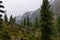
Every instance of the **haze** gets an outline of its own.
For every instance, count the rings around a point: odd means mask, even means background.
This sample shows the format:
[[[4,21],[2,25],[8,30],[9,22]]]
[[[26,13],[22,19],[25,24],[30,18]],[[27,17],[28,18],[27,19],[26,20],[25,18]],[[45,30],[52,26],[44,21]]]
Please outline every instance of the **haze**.
[[[3,0],[3,5],[5,6],[5,10],[7,10],[7,12],[6,12],[8,16],[9,17],[12,13],[13,16],[17,16],[22,15],[27,11],[33,11],[39,8],[40,8],[41,4],[42,4],[42,0]]]

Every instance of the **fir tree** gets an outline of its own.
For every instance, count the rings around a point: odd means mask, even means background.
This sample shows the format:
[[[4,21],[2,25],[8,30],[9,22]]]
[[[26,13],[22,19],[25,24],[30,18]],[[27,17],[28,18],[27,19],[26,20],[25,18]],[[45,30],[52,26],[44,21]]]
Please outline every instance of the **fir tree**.
[[[5,12],[4,18],[5,22],[8,22],[8,18],[6,13]]]
[[[26,26],[26,18],[24,18],[24,26]]]
[[[42,35],[42,40],[51,40],[50,36],[52,33],[52,28],[51,30],[52,24],[53,13],[49,10],[50,8],[49,1],[47,0],[43,0],[43,1],[40,12],[41,12],[40,18],[41,16],[40,20],[41,18],[40,23]]]
[[[15,25],[16,19],[16,17],[13,18],[13,22]]]
[[[32,22],[31,23],[30,21],[29,26],[32,27]]]
[[[38,20],[39,19],[35,18],[35,27],[38,28]]]
[[[10,19],[10,23],[13,24],[13,16],[11,14]]]
[[[60,40],[60,16],[58,16],[57,19],[57,24],[56,22],[57,26],[56,24],[57,35],[57,39]]]
[[[27,17],[27,25],[29,28],[29,17]]]

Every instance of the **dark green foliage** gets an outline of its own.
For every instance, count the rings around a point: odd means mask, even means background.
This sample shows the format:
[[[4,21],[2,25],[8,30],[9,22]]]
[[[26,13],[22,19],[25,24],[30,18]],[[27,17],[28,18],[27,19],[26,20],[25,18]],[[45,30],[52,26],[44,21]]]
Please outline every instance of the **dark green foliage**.
[[[4,32],[3,32],[2,36],[2,40],[10,40],[11,38],[8,32],[6,31]]]
[[[13,18],[11,14],[10,18],[10,22],[12,25],[13,21]]]
[[[60,40],[60,16],[58,16],[57,19],[57,24],[56,28],[57,32],[57,36],[58,40]]]
[[[24,18],[24,26],[26,26],[26,18]]]
[[[10,23],[13,24],[16,22],[16,17],[13,18],[12,14],[10,17]]]
[[[8,18],[6,13],[4,16],[4,21],[7,22],[8,22]]]
[[[29,26],[32,27],[32,22],[31,23],[30,21]]]
[[[38,28],[38,20],[39,19],[35,18],[35,27]]]
[[[1,17],[3,16],[0,14],[0,29],[2,26],[3,21]]]
[[[27,17],[27,25],[29,28],[29,17]]]
[[[50,7],[48,0],[43,0],[43,2],[41,8],[41,13],[40,17],[41,15],[40,25],[42,29],[41,28],[42,36],[42,40],[51,40],[50,35],[51,37],[52,32],[52,28],[51,30],[52,24],[52,20],[53,16],[51,15],[53,15],[51,11],[50,10],[49,11]]]
[[[13,22],[15,25],[16,19],[16,17],[13,18]]]

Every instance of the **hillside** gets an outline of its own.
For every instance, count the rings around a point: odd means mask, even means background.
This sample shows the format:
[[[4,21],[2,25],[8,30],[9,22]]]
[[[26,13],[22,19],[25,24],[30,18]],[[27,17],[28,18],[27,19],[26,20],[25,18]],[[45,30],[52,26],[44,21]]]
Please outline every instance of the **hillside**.
[[[35,18],[39,18],[38,19],[40,18],[40,8],[37,9],[37,10],[29,12],[24,13],[23,16],[19,16],[15,18],[18,20],[16,20],[17,25],[18,24],[22,23],[21,22],[21,21],[25,20],[23,19],[29,17],[30,21],[29,19],[30,22],[34,22]],[[16,18],[20,18],[21,19],[18,19]]]
[[[39,29],[37,29],[33,27],[25,27],[15,24],[3,23],[4,27],[1,29],[3,29],[2,32],[7,31],[8,31],[9,34],[12,39],[10,40],[36,40],[36,39],[40,40],[40,38],[39,38],[41,33],[40,33]],[[3,35],[1,32],[0,35]]]
[[[37,10],[33,11],[29,11],[25,12],[21,17],[21,15],[16,17],[15,18],[12,14],[9,18],[9,20],[7,14],[6,15],[6,11],[1,10],[3,11],[0,10],[1,12],[5,13],[4,17],[4,19],[2,14],[0,14],[0,40],[60,40],[60,8],[59,10],[60,6],[59,2],[60,2],[59,0],[57,0],[59,1],[55,0],[53,4],[52,3],[50,8],[49,0],[43,0],[43,2],[40,9],[39,7]],[[59,17],[54,17],[55,15]],[[0,0],[0,2],[1,2],[1,1]],[[0,7],[1,7],[1,6],[0,5]],[[23,12],[24,12],[24,11],[23,10]],[[55,18],[57,19],[54,19]]]

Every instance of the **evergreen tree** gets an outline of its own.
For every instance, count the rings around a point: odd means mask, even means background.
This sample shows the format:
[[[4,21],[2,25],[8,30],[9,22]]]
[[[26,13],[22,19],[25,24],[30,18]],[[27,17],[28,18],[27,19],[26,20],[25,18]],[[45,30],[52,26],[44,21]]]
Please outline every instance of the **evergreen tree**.
[[[30,21],[29,26],[32,27],[32,22],[31,23]]]
[[[4,33],[3,31],[2,40],[10,40],[11,38],[8,32],[6,30]]]
[[[27,25],[29,28],[29,17],[27,17]]]
[[[4,18],[5,22],[8,22],[8,18],[6,13],[5,12]]]
[[[26,26],[26,18],[24,18],[24,26]]]
[[[35,18],[35,27],[38,28],[38,20],[39,19]]]
[[[50,8],[49,1],[47,0],[43,0],[43,1],[40,12],[41,12],[40,15],[41,13],[40,18],[41,16],[40,20],[41,18],[40,23],[42,36],[42,40],[51,40],[50,34],[51,36],[52,32],[52,28],[51,30],[52,26],[53,14],[50,10]]]
[[[58,16],[57,19],[57,23],[55,24],[57,24],[56,28],[57,32],[57,36],[58,40],[60,40],[60,16]]]
[[[16,20],[16,17],[13,18],[12,14],[10,17],[10,22],[11,24],[15,24]]]
[[[10,23],[13,24],[13,16],[11,14],[10,19]]]
[[[13,18],[13,22],[15,25],[16,19],[16,17]]]
[[[2,14],[0,14],[0,29],[2,26],[2,22],[3,22],[2,18]],[[0,2],[0,8],[4,8],[4,6],[2,4],[1,6],[2,2],[1,0]],[[4,13],[6,12],[0,9],[0,13]]]

